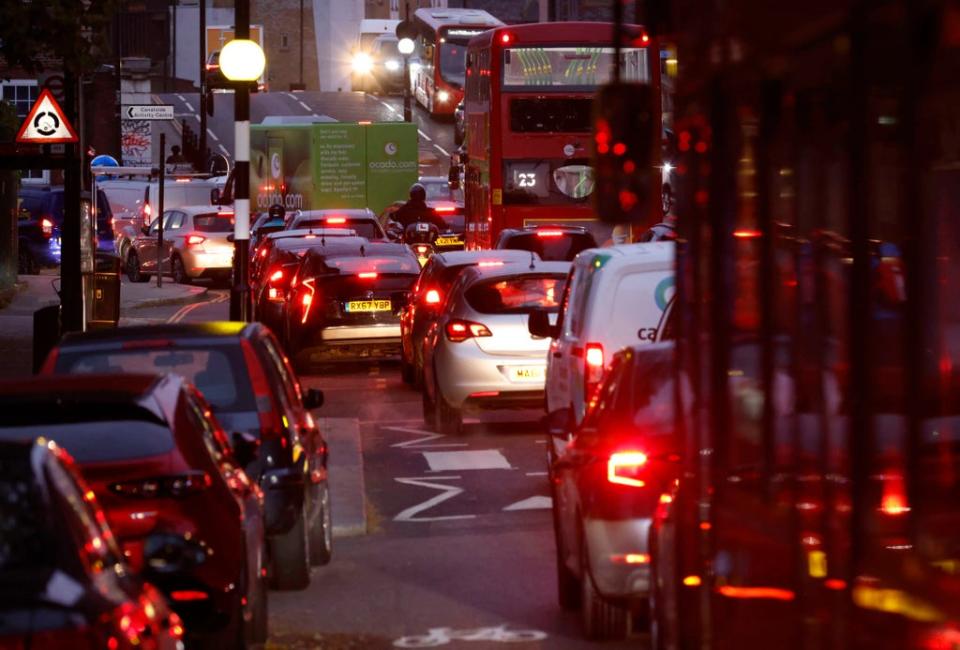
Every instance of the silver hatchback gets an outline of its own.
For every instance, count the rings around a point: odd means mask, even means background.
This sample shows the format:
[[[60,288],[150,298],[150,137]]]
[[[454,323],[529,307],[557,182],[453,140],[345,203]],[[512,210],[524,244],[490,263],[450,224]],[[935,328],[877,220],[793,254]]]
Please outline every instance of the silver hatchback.
[[[527,327],[531,310],[559,311],[570,266],[568,262],[543,262],[532,259],[529,265],[517,264],[494,267],[472,267],[464,270],[451,288],[441,315],[428,332],[424,352],[423,412],[425,423],[444,433],[459,433],[464,413],[503,408],[543,408],[546,361],[551,339],[532,336]]]

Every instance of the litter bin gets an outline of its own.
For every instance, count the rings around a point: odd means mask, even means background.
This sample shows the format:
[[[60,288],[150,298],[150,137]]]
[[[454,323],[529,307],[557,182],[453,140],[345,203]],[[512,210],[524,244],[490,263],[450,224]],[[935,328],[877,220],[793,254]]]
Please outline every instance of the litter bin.
[[[87,330],[111,328],[118,325],[120,314],[121,269],[121,259],[115,255],[99,251],[96,255],[92,291],[88,294],[91,302],[88,309]]]
[[[61,306],[57,304],[37,309],[33,314],[33,337],[32,342],[33,372],[38,373],[50,351],[57,345],[61,336]]]

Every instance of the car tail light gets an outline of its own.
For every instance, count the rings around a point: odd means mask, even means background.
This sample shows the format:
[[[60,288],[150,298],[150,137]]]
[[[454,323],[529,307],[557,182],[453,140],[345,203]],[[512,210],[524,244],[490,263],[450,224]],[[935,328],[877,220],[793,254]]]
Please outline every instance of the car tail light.
[[[325,223],[335,225],[341,225],[346,223],[346,217],[330,217],[325,219]]]
[[[302,282],[302,288],[300,295],[300,301],[302,308],[301,324],[305,324],[308,318],[315,294],[314,279],[307,279]]]
[[[427,254],[430,250],[430,246],[425,244],[418,244],[413,247],[416,254],[419,255],[423,255]]]
[[[379,276],[377,272],[360,272],[357,276],[361,279],[375,279]]]
[[[117,495],[134,498],[181,498],[204,491],[212,485],[212,480],[208,474],[199,471],[177,475],[153,477],[114,483],[109,485],[108,489]]]
[[[644,468],[648,461],[647,455],[640,451],[620,451],[612,454],[608,461],[607,479],[611,483],[644,488],[645,482],[642,478]]]
[[[197,245],[201,244],[205,241],[206,237],[199,235],[189,235],[186,239],[187,245]]]
[[[537,230],[537,236],[545,238],[549,238],[560,237],[563,235],[563,231],[559,230]]]
[[[489,337],[493,335],[486,326],[480,323],[458,319],[449,321],[446,326],[446,334],[448,339],[452,342],[461,342],[470,338],[481,337]]]
[[[51,375],[55,374],[56,367],[59,357],[60,351],[58,347],[54,347],[50,352],[46,358],[39,374],[42,375]]]
[[[604,365],[604,355],[603,346],[598,343],[588,343],[585,347],[584,356],[585,360],[584,379],[585,396],[588,401],[591,400],[603,377]]]
[[[504,266],[504,261],[482,261],[478,263],[479,268],[500,267]]]
[[[42,217],[40,221],[40,226],[43,236],[48,238],[52,236],[53,232],[54,224],[52,220],[46,217]]]
[[[271,435],[280,435],[283,430],[280,413],[275,407],[268,378],[249,340],[243,339],[242,346],[246,368],[249,373],[257,408],[261,432],[264,436]]]
[[[264,245],[264,247],[260,249],[259,254],[261,258],[266,257],[268,252],[267,248]]]
[[[271,274],[270,278],[270,282],[274,283],[282,280],[284,275],[282,269],[277,269]]]
[[[209,594],[203,591],[197,590],[177,590],[169,592],[169,598],[175,602],[195,602],[209,599]]]
[[[439,305],[441,302],[441,296],[440,292],[436,289],[428,289],[424,294],[423,302],[428,305]]]
[[[456,212],[456,206],[452,205],[438,205],[434,207],[435,212],[442,214],[448,214]]]

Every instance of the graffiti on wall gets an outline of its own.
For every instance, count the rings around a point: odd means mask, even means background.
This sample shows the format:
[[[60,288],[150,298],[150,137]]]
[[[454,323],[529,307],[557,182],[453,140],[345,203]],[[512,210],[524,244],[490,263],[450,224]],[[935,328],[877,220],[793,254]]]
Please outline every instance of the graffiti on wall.
[[[122,120],[121,132],[122,165],[137,166],[141,165],[148,166],[152,164],[152,145],[151,122],[144,120]]]

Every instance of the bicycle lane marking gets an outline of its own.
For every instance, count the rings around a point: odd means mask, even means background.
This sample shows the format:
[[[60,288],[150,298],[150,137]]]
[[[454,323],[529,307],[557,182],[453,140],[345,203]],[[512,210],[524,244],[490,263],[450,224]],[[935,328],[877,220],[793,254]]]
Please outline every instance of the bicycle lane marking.
[[[421,647],[434,647],[448,644],[454,641],[489,641],[507,643],[539,642],[547,638],[548,634],[539,630],[513,630],[507,629],[507,624],[502,624],[498,626],[457,630],[447,627],[430,628],[426,634],[405,636],[393,641],[393,646],[406,648]]]

